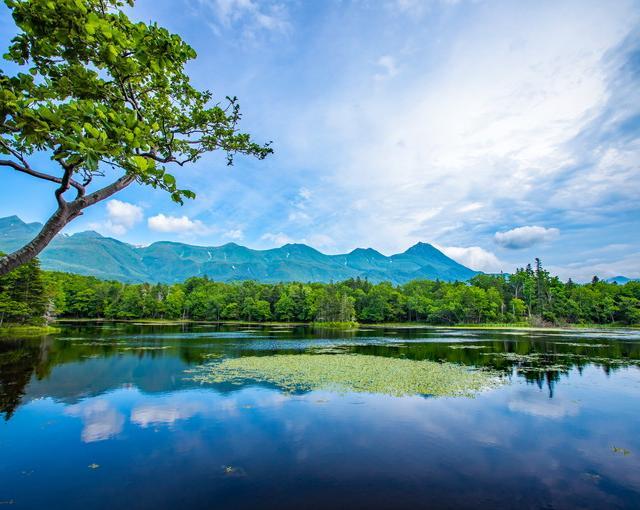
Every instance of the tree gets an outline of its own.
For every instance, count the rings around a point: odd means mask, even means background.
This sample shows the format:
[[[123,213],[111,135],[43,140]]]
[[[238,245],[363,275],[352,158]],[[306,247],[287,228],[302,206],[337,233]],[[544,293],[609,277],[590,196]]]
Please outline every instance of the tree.
[[[241,117],[237,99],[228,97],[226,104],[212,104],[212,93],[194,89],[184,71],[185,64],[196,57],[195,51],[178,36],[155,24],[133,23],[122,10],[126,2],[119,0],[5,0],[19,31],[4,57],[24,71],[10,76],[0,69],[0,157],[0,166],[55,184],[56,210],[33,240],[22,248],[0,259],[0,276],[35,257],[65,225],[82,214],[83,210],[111,196],[135,182],[166,190],[176,203],[196,196],[192,191],[179,188],[176,178],[166,170],[169,164],[181,166],[198,160],[204,153],[220,150],[227,154],[227,164],[232,164],[234,154],[243,153],[263,159],[273,151],[268,145],[255,144],[248,134],[238,132],[237,124]],[[34,153],[48,153],[55,168],[44,171],[33,166]],[[96,176],[108,178],[111,183],[90,193],[89,187]],[[76,192],[72,200],[68,198],[67,191]]]
[[[295,307],[295,302],[288,293],[283,293],[280,297],[275,306],[275,311],[277,319],[289,322],[296,318]]]
[[[39,324],[44,322],[49,302],[49,297],[46,287],[46,283],[37,259],[33,259],[26,264],[5,275],[0,275],[0,327],[5,322]]]
[[[624,324],[631,325],[636,324],[640,324],[640,300],[633,297],[621,296],[620,299],[619,311],[620,319]]]
[[[319,301],[316,319],[320,322],[349,322],[355,319],[354,299],[347,295],[342,289],[338,289],[333,283],[326,286],[325,291]]]

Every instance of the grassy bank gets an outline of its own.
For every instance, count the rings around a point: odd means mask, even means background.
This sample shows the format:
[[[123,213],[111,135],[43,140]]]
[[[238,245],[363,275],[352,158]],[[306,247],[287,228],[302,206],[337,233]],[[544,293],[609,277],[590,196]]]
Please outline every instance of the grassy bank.
[[[38,326],[16,325],[3,325],[0,329],[0,338],[11,336],[11,337],[16,336],[39,336],[59,333],[61,329],[51,326]]]
[[[576,330],[599,329],[639,329],[640,325],[606,324],[576,324],[554,325],[543,326],[530,324],[525,322],[513,323],[461,324],[443,325],[445,324],[436,325],[424,323],[404,322],[398,323],[382,323],[360,324],[361,327],[372,328],[387,328],[410,329],[424,328],[445,329],[455,329],[500,330],[513,329],[531,331]]]
[[[340,322],[332,321],[330,322],[313,322],[309,325],[317,329],[356,329],[360,327],[360,323],[352,321]]]

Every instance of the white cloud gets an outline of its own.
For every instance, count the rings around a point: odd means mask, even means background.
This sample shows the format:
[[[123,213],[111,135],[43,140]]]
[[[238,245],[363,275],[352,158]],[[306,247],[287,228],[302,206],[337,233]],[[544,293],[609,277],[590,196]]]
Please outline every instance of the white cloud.
[[[209,229],[199,220],[191,220],[188,216],[184,215],[179,217],[175,216],[167,215],[161,213],[148,219],[148,225],[150,229],[160,232],[168,233],[191,234],[205,234],[209,232]]]
[[[479,202],[470,202],[472,203],[465,204],[460,206],[457,210],[457,212],[462,213],[466,213],[476,211],[483,208],[484,207],[483,203]]]
[[[568,201],[555,200],[552,191],[564,187],[556,184],[582,156],[583,150],[572,146],[573,141],[601,114],[609,99],[612,70],[605,56],[620,44],[639,18],[629,3],[606,4],[572,2],[562,7],[555,3],[505,4],[503,10],[475,3],[461,33],[456,32],[446,50],[438,49],[435,64],[427,42],[413,38],[411,52],[401,56],[411,73],[373,88],[361,79],[361,67],[338,78],[332,91],[302,112],[291,138],[306,139],[308,145],[333,148],[330,154],[321,155],[320,164],[329,170],[317,180],[316,195],[328,198],[312,203],[304,212],[314,220],[309,224],[332,237],[340,249],[371,245],[388,254],[418,241],[436,241],[444,245],[462,246],[478,244],[478,234],[494,226],[545,214],[553,206],[559,216],[573,214]],[[595,183],[605,188],[608,176],[616,174],[628,193],[637,187],[627,185],[638,172],[622,172],[617,164],[608,164]],[[613,154],[609,158],[629,170],[628,154]],[[568,23],[564,12],[581,12]],[[414,2],[402,2],[408,10]]]
[[[285,33],[291,28],[288,19],[288,13],[284,5],[278,2],[270,1],[240,0],[199,0],[200,5],[212,11],[218,23],[209,23],[215,33],[221,35],[221,29],[240,29],[245,37],[251,39],[255,38],[260,31]]]
[[[282,232],[276,233],[266,233],[261,236],[261,240],[266,242],[269,245],[275,247],[279,247],[283,245],[288,244],[294,243],[294,240],[286,234]]]
[[[307,210],[312,199],[313,195],[312,191],[305,187],[299,189],[295,199],[291,203],[292,210],[288,214],[288,220],[293,223],[308,224],[312,219]]]
[[[632,251],[621,257],[618,256],[612,259],[611,257],[590,257],[575,263],[564,265],[551,265],[547,267],[553,274],[557,274],[560,278],[565,280],[571,277],[574,281],[583,282],[590,281],[595,274],[603,279],[618,276],[625,276],[631,278],[640,278],[640,252],[636,251]]]
[[[311,199],[312,195],[312,192],[307,188],[303,187],[299,190],[298,194],[301,199],[307,201]]]
[[[310,236],[296,239],[282,232],[276,233],[266,233],[261,236],[261,241],[263,241],[270,247],[280,247],[286,244],[295,244],[293,243],[305,244],[316,249],[324,249],[333,247],[335,243],[334,239],[328,235],[320,233],[311,234]]]
[[[549,201],[551,207],[571,209],[579,214],[592,214],[596,211],[605,212],[612,210],[624,210],[635,206],[639,190],[637,162],[640,151],[640,138],[629,142],[620,147],[610,147],[604,150],[597,151],[592,166],[573,173],[563,185],[554,189]]]
[[[379,81],[394,77],[398,74],[398,70],[395,59],[391,56],[387,55],[383,55],[378,59],[377,64],[382,70],[374,75],[375,80]]]
[[[107,202],[107,209],[109,221],[122,226],[128,229],[132,228],[132,227],[143,219],[143,213],[142,208],[133,204],[114,199]]]
[[[471,269],[485,272],[496,273],[504,270],[505,264],[493,253],[477,246],[466,247],[446,246],[436,246],[447,256]]]
[[[319,233],[317,234],[313,234],[306,238],[300,241],[311,246],[317,249],[322,249],[329,248],[333,247],[335,243],[333,239],[329,236],[324,234]]]
[[[235,240],[242,240],[244,237],[244,233],[242,229],[233,229],[223,233],[224,237]]]
[[[548,242],[557,238],[560,232],[558,228],[548,228],[537,226],[523,226],[503,232],[496,232],[494,239],[496,243],[505,248],[510,249],[518,249],[527,248],[541,243]]]
[[[294,210],[289,212],[288,216],[288,220],[292,222],[305,223],[306,223],[311,219],[310,217],[306,212],[298,210]]]
[[[114,199],[106,202],[107,218],[104,222],[89,223],[89,228],[101,231],[116,235],[124,235],[144,218],[143,210],[140,206]]]
[[[391,0],[386,4],[392,11],[397,12],[415,17],[421,17],[433,4],[448,5],[454,5],[460,2],[462,0]]]

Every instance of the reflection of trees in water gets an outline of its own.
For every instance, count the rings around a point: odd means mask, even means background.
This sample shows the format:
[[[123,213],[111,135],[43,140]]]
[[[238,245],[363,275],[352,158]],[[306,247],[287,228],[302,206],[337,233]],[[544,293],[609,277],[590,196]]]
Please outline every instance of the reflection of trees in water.
[[[38,341],[30,340],[3,340],[0,344],[0,411],[4,416],[4,420],[9,420],[19,405],[25,393],[25,389],[36,369],[40,364],[47,350],[47,340]]]
[[[541,388],[546,386],[549,391],[549,397],[553,397],[554,388],[563,376],[567,376],[571,370],[577,369],[580,375],[586,366],[592,365],[600,368],[608,375],[622,367],[631,366],[640,367],[640,343],[598,340],[597,344],[585,342],[580,347],[574,342],[563,342],[561,338],[524,340],[520,336],[498,341],[481,341],[453,343],[400,343],[393,345],[364,345],[352,347],[351,351],[357,353],[406,358],[416,360],[446,361],[477,367],[485,367],[502,371],[506,374],[514,374]]]
[[[48,378],[56,366],[68,363],[83,363],[95,358],[103,359],[118,356],[123,356],[154,359],[166,356],[177,357],[189,365],[202,362],[207,351],[201,347],[200,342],[196,341],[168,347],[159,330],[155,338],[151,339],[149,329],[144,329],[145,337],[143,342],[121,340],[121,330],[118,335],[111,331],[103,331],[99,329],[83,326],[77,329],[65,328],[64,336],[21,339],[3,339],[0,343],[0,412],[6,421],[12,417],[25,395],[27,386],[33,377],[39,380]],[[140,333],[143,328],[136,328]]]
[[[561,375],[561,371],[557,370],[538,370],[536,371],[530,371],[520,372],[520,375],[522,375],[528,383],[536,384],[541,390],[546,384],[549,394],[549,398],[553,398],[555,385],[560,381]],[[568,370],[563,372],[568,375]]]
[[[270,337],[274,340],[337,340],[335,350],[388,357],[402,357],[415,360],[444,361],[499,370],[523,379],[541,388],[547,387],[551,398],[558,382],[574,368],[581,372],[587,365],[598,366],[608,375],[622,367],[631,365],[640,366],[640,343],[605,340],[589,340],[580,345],[557,336],[544,338],[525,338],[521,335],[500,335],[500,339],[483,340],[474,335],[465,342],[464,331],[450,343],[441,332],[409,331],[403,330],[344,332],[315,332],[310,328],[299,328],[283,331],[261,326],[250,326],[254,330],[259,330],[258,335]],[[190,324],[167,326],[124,324],[107,324],[99,326],[84,324],[64,328],[61,336],[36,339],[8,340],[0,341],[0,412],[9,420],[19,405],[32,378],[46,379],[57,365],[82,362],[95,358],[103,359],[120,356],[155,359],[164,357],[178,359],[188,365],[201,364],[208,353],[247,355],[295,354],[301,352],[300,347],[288,348],[286,342],[278,342],[272,350],[252,350],[252,339],[189,335],[192,333],[230,333],[240,331],[235,326],[206,326]],[[384,336],[391,337],[393,332],[394,343],[384,344]],[[144,384],[143,375],[138,373],[136,381]],[[309,343],[310,352],[314,351],[313,341]],[[159,375],[146,373],[147,378]],[[149,371],[163,370],[153,367]],[[121,379],[112,383],[121,384]]]

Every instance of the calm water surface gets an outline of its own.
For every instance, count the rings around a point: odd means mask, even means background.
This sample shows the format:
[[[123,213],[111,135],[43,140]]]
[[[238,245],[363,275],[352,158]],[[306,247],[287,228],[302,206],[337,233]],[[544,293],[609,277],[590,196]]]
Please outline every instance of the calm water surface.
[[[162,326],[122,324],[65,325],[61,334],[44,338],[0,340],[0,504],[15,508],[81,509],[94,508],[233,508],[390,508],[640,508],[640,331],[539,332],[432,329],[366,329],[355,332],[334,332],[289,327],[221,327],[213,325]],[[472,397],[389,396],[384,394],[320,391],[285,392],[272,384],[251,380],[203,384],[191,381],[189,370],[212,358],[341,352],[420,360],[445,361],[500,371],[506,383]]]

